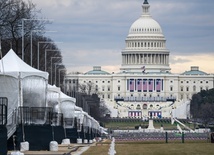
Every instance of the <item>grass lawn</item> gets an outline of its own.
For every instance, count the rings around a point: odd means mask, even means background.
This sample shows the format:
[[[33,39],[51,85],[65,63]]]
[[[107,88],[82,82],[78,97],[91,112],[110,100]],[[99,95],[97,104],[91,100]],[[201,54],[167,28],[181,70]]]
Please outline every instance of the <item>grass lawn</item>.
[[[154,144],[146,143],[135,143],[131,142],[133,143],[122,143],[116,144],[115,148],[116,150],[116,155],[145,155],[143,154],[150,155],[198,155],[213,155],[214,153],[214,144],[212,143],[163,143],[159,143]],[[84,153],[81,155],[108,155],[108,151],[110,146],[110,143],[105,143],[102,145],[92,146]]]
[[[148,125],[148,122],[142,122],[138,121],[136,122],[110,122],[105,124],[106,129],[107,128],[116,129],[135,129],[135,126],[143,125],[142,126]],[[175,123],[173,125],[170,123],[163,123],[153,122],[155,128],[158,129],[162,126],[160,125],[163,125],[164,129],[170,129],[168,130],[177,129],[177,127]],[[194,125],[192,124],[184,124],[193,129],[194,129]],[[183,128],[182,125],[181,128]]]

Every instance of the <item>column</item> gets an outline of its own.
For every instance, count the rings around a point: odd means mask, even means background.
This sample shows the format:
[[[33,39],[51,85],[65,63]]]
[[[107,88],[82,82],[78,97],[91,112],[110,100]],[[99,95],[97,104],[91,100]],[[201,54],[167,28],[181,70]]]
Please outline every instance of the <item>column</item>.
[[[134,64],[137,64],[137,54],[133,54],[135,55],[135,60]]]

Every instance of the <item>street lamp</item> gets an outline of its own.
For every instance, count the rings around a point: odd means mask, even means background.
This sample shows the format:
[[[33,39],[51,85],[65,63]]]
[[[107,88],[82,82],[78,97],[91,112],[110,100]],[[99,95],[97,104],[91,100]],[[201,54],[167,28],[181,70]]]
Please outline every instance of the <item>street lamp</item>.
[[[61,63],[54,63],[55,67],[55,86],[56,84],[56,73],[57,73],[56,69],[56,65],[64,65]]]
[[[36,19],[38,18],[32,19],[28,19],[22,18],[22,59],[24,62],[24,21],[38,20],[52,20],[50,19]]]
[[[51,84],[53,84],[52,81],[52,59],[58,58],[62,59],[62,57],[51,57]]]
[[[59,69],[59,74],[58,78],[59,82],[59,88],[60,86],[60,71],[64,71],[62,70],[67,71],[67,69]]]
[[[37,57],[37,69],[39,69],[39,44],[42,43],[46,44],[47,43],[63,43],[61,42],[57,42],[49,41],[51,42],[47,41],[42,41],[40,42],[39,40],[38,44]]]
[[[31,51],[30,49],[31,53],[31,67],[32,65],[32,33],[35,32],[58,32],[56,31],[51,31],[37,30],[32,30],[31,33],[31,41],[30,46],[31,44]]]
[[[45,49],[45,72],[47,69],[47,52],[57,51],[61,51],[59,50],[55,50],[49,49]]]

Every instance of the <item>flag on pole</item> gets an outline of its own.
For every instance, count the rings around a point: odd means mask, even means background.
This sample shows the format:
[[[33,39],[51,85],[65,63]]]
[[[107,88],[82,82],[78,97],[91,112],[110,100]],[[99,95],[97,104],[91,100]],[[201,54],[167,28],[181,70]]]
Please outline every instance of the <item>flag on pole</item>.
[[[142,69],[142,73],[145,73],[145,66],[142,66],[141,69]]]

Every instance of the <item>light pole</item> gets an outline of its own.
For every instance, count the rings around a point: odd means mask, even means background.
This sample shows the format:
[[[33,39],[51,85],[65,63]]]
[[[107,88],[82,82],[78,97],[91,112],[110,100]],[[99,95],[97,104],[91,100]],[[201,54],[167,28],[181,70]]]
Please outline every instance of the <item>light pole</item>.
[[[33,19],[30,19],[22,18],[22,59],[24,62],[24,21],[38,20],[52,20],[50,19],[35,19],[37,18]]]
[[[31,67],[32,65],[32,33],[35,32],[58,32],[56,31],[50,31],[36,30],[31,30],[31,41],[30,45],[31,49],[30,52],[31,50]]]
[[[42,44],[55,43],[53,41],[49,42],[50,41],[39,41],[38,44],[37,49],[38,47],[37,52],[37,69],[39,69],[39,46],[41,42],[41,44],[44,43]]]
[[[56,42],[50,41],[52,42],[46,41],[42,41],[40,42],[39,40],[38,44],[37,55],[37,69],[39,69],[39,44],[42,43],[46,44],[47,43],[63,43],[61,42]]]
[[[45,49],[45,72],[47,69],[47,52],[58,51],[60,50]]]
[[[56,65],[64,65],[61,63],[54,63],[55,67],[55,86],[56,84],[56,73],[57,73],[56,69]]]
[[[67,69],[59,69],[59,74],[58,78],[59,82],[59,88],[60,86],[60,71],[64,71],[62,70],[67,71]]]
[[[53,77],[52,79],[52,59],[58,58],[62,59],[62,57],[51,57],[51,86],[53,84],[52,81]]]

